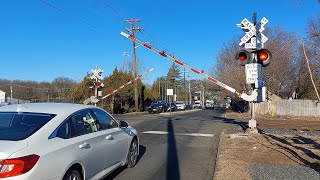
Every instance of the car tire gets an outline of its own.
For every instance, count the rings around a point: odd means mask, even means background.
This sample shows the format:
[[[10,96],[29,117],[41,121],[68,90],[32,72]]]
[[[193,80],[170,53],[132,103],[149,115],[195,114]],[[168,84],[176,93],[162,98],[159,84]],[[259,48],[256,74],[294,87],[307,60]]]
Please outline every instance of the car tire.
[[[63,180],[82,180],[82,179],[81,175],[79,171],[75,169],[70,169],[70,171],[69,169],[65,175],[64,174]]]
[[[138,150],[138,142],[136,138],[134,138],[131,143],[127,157],[127,167],[130,168],[134,167],[136,165],[138,158],[139,153]]]

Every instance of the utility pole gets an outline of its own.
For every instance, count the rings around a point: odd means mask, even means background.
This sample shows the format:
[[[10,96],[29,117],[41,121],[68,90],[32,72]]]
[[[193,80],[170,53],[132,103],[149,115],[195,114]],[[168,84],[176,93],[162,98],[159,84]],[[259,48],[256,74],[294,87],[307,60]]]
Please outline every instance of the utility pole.
[[[191,81],[189,79],[189,104],[192,104],[192,100],[191,89]]]
[[[201,83],[201,98],[200,96],[202,104],[202,109],[205,109],[205,90],[202,80]]]
[[[13,92],[12,85],[10,83],[10,93],[11,91],[10,100],[10,104],[12,104]]]
[[[130,32],[133,38],[135,37],[135,31],[139,31],[142,29],[139,27],[135,27],[135,23],[137,22],[141,22],[141,20],[139,19],[132,19],[128,20],[124,20],[124,22],[131,24],[131,28],[124,28],[129,32]],[[137,78],[137,69],[136,54],[136,50],[135,41],[132,41],[133,51],[133,64],[134,74],[134,78]],[[135,81],[134,84],[135,103],[135,112],[139,112],[138,99],[138,90],[137,81]]]

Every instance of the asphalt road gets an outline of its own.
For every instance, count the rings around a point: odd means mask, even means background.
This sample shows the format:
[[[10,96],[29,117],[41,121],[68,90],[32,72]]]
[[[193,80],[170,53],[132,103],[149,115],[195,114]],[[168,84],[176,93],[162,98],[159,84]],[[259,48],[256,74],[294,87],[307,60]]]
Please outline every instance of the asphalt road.
[[[125,120],[139,131],[140,145],[140,157],[137,165],[133,168],[120,168],[108,176],[103,180],[112,179],[120,180],[137,179],[141,180],[172,179],[195,179],[212,180],[214,172],[216,158],[220,135],[222,128],[227,125],[220,120],[221,112],[214,110],[201,110],[198,111],[180,114],[148,114],[146,113],[130,115],[116,115],[116,120]]]

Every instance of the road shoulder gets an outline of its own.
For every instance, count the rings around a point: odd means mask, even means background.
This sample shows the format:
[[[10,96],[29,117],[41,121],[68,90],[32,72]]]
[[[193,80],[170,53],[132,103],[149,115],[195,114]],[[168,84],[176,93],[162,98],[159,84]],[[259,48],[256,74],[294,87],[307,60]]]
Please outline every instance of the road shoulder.
[[[319,173],[320,171],[320,139],[318,136],[286,135],[279,135],[263,133],[261,134],[230,134],[222,133],[214,179],[228,179],[254,179],[320,179]]]

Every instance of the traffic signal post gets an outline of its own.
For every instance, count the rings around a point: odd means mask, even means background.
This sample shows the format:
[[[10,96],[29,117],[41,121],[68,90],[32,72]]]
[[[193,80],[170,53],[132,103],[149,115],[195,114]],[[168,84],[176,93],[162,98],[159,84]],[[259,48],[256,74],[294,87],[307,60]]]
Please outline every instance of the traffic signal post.
[[[90,89],[93,89],[94,87],[94,96],[92,96],[84,101],[84,102],[82,103],[87,104],[91,103],[95,105],[99,102],[98,97],[103,95],[102,94],[101,88],[105,86],[104,85],[102,81],[102,76],[101,76],[104,71],[103,70],[96,67],[95,69],[91,69],[91,73],[88,73],[87,75],[92,81],[89,82],[88,85]]]
[[[258,24],[256,21],[256,13],[253,13],[252,19],[252,23],[245,18],[241,23],[242,24],[237,24],[237,27],[242,29],[246,34],[241,38],[241,42],[238,44],[243,48],[237,52],[235,58],[241,66],[245,66],[246,84],[249,84],[251,92],[257,91],[258,95],[256,99],[250,102],[251,104],[251,118],[249,121],[248,125],[252,133],[253,132],[257,132],[257,125],[255,117],[255,103],[262,102],[266,100],[266,89],[263,85],[262,74],[262,67],[268,66],[272,59],[272,54],[268,49],[264,49],[264,44],[268,39],[262,32],[265,30],[264,25],[269,21],[264,17]]]

